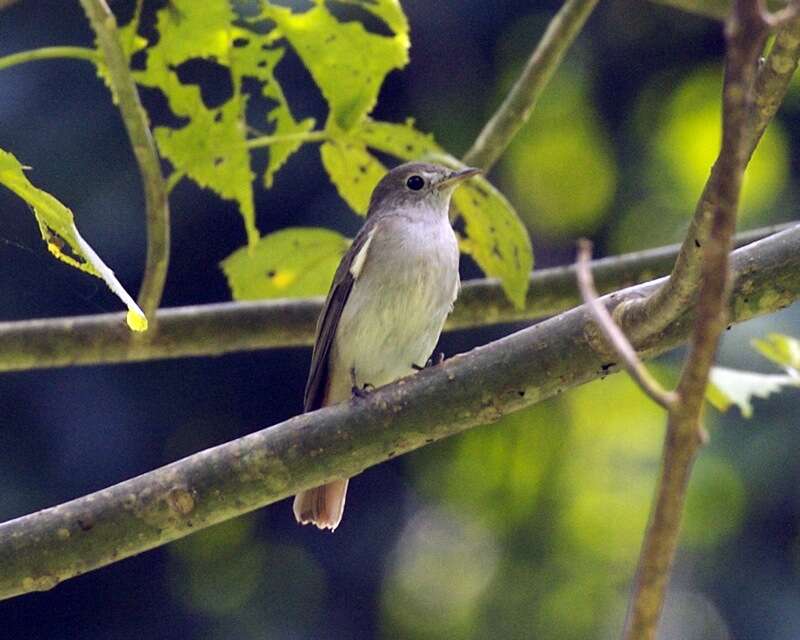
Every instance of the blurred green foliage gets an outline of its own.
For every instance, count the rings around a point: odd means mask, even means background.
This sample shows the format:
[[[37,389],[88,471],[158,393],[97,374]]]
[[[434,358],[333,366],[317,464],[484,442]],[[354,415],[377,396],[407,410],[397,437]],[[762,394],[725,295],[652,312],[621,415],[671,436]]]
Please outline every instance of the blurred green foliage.
[[[653,493],[665,416],[626,376],[613,376],[502,420],[498,424],[471,431],[457,439],[421,451],[410,460],[419,492],[434,506],[417,514],[404,528],[389,566],[384,593],[387,630],[386,636],[424,640],[436,638],[507,638],[574,639],[614,637],[623,618],[626,597]],[[745,497],[742,483],[731,464],[713,454],[701,457],[690,489],[683,542],[687,549],[712,549],[736,533],[743,517]],[[661,376],[673,377],[675,372],[661,367]]]
[[[567,234],[593,234],[607,216],[615,195],[617,170],[608,133],[592,104],[584,74],[571,67],[564,67],[552,80],[528,123],[520,131],[504,157],[502,164],[503,178],[510,186],[512,196],[535,236],[561,237]]]
[[[642,160],[632,170],[631,181],[622,208],[621,215],[611,232],[614,251],[622,252],[678,241],[684,232],[719,150],[721,135],[721,67],[702,65],[681,76],[671,73],[665,73],[651,81],[641,92],[630,121],[631,132],[637,143],[636,155]],[[789,175],[789,151],[787,139],[780,122],[775,122],[767,129],[746,171],[739,220],[743,225],[754,226],[768,222],[787,183]]]

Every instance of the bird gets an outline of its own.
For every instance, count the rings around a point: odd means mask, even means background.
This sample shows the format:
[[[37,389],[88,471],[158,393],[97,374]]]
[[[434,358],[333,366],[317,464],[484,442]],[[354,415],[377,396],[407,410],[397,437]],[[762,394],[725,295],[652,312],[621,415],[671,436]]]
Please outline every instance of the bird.
[[[383,176],[372,192],[365,221],[338,266],[317,325],[309,375],[304,396],[304,412],[345,401],[409,375],[427,364],[460,289],[458,241],[449,219],[450,198],[458,185],[479,173],[479,169],[468,167],[455,170],[436,164],[412,161],[396,167]],[[305,490],[295,496],[293,510],[297,522],[333,531],[341,523],[349,478],[337,478],[321,486]]]

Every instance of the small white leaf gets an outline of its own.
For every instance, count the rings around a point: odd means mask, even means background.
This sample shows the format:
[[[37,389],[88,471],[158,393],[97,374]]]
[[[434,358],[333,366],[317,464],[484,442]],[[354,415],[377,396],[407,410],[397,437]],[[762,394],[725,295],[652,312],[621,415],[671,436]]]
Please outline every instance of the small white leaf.
[[[753,372],[730,369],[722,367],[715,367],[711,370],[709,383],[706,393],[706,399],[719,410],[724,412],[733,404],[737,405],[745,418],[751,418],[753,412],[752,401],[754,397],[765,398],[780,391],[785,387],[800,387],[800,381],[791,375],[779,374],[764,374]]]

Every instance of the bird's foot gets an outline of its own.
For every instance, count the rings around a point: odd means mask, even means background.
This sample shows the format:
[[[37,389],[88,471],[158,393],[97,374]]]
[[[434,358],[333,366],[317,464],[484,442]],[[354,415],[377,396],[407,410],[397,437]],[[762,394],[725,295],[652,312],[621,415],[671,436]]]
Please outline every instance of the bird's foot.
[[[357,398],[362,399],[369,395],[376,388],[371,383],[366,383],[360,387],[356,385],[351,386],[351,390],[352,396]]]
[[[439,365],[444,361],[445,357],[443,352],[439,351],[439,352],[434,353],[432,357],[428,359],[425,365],[421,366],[415,363],[412,363],[412,368],[417,371],[420,371],[424,369]]]

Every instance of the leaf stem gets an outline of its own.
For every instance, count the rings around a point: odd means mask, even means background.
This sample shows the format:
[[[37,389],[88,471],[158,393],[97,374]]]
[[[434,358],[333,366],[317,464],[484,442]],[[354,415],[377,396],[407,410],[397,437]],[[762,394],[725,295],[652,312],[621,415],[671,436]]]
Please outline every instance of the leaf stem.
[[[559,65],[569,47],[575,39],[597,3],[597,0],[567,0],[550,22],[542,38],[533,51],[520,76],[498,109],[484,127],[463,159],[464,164],[488,171],[503,153],[517,132],[527,121],[539,97]]]
[[[70,46],[55,46],[51,47],[46,47],[15,53],[0,57],[0,70],[6,69],[21,64],[34,61],[58,59],[72,59],[85,60],[97,64],[100,59],[98,52],[90,48]]]
[[[140,101],[127,58],[121,43],[115,18],[105,0],[80,0],[85,12],[96,34],[98,49],[106,65],[112,92],[118,104],[139,167],[145,194],[147,229],[147,254],[143,280],[138,298],[139,303],[147,317],[155,319],[155,312],[160,303],[165,284],[169,259],[170,228],[168,196],[157,150],[148,125],[148,119]]]
[[[330,139],[330,134],[324,130],[302,132],[278,135],[269,135],[256,137],[251,139],[246,142],[247,149],[254,149],[266,147],[277,144],[292,142],[318,142]]]

